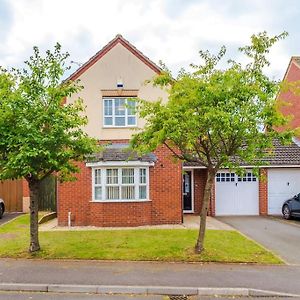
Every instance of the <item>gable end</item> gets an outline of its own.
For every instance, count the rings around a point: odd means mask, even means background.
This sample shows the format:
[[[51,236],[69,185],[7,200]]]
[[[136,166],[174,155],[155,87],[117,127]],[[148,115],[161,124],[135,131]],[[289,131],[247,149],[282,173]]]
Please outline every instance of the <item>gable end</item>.
[[[128,50],[156,73],[160,74],[162,69],[153,62],[146,56],[129,42],[120,35],[118,35],[99,51],[93,56],[85,63],[71,75],[66,79],[69,80],[75,80],[98,61],[107,53],[119,43]]]

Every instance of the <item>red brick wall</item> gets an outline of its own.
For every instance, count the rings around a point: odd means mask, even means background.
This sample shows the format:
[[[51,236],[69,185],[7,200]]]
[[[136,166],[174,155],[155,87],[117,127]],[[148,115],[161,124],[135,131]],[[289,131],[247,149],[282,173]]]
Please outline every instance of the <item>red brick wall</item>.
[[[23,178],[22,180],[23,196],[24,197],[29,197],[30,195],[28,183],[26,180],[26,179]]]
[[[268,213],[268,173],[267,169],[261,169],[260,172],[259,187],[259,214],[262,215],[267,215]]]
[[[300,95],[295,95],[294,93],[290,92],[286,92],[284,93],[280,93],[278,98],[279,102],[281,100],[285,100],[283,101],[287,102],[291,104],[280,107],[281,112],[285,115],[292,115],[293,117],[289,124],[292,128],[295,128],[300,126]],[[287,73],[286,79],[288,82],[299,81],[300,79],[300,68],[293,62],[292,61],[289,69]]]
[[[164,147],[160,147],[155,152],[157,159],[154,167],[150,167],[150,197],[151,201],[147,202],[101,203],[92,202],[92,173],[91,168],[87,168],[84,163],[79,163],[81,171],[77,176],[77,181],[60,184],[58,190],[58,219],[59,225],[67,225],[68,219],[68,212],[72,211],[73,225],[81,226],[85,225],[102,226],[133,226],[157,224],[168,224],[181,223],[182,219],[181,162],[174,163],[171,157],[171,152]]]
[[[204,191],[207,175],[207,171],[204,169],[194,169],[194,214],[195,214],[199,215],[201,211],[203,201]]]
[[[113,203],[99,203],[91,202],[89,206],[90,208],[90,216],[89,225],[96,226],[110,227],[119,226],[123,227],[134,226],[138,226],[151,224],[151,202],[141,202]]]
[[[62,184],[58,184],[58,223],[61,225],[67,225],[68,221],[68,212],[71,212],[74,224],[83,226],[84,225],[89,225],[90,217],[90,203],[88,202],[92,200],[92,173],[90,168],[86,168],[85,163],[77,163],[81,171],[76,176],[77,180],[72,182],[66,182]]]
[[[182,165],[179,161],[175,163],[170,151],[164,146],[158,148],[155,152],[157,159],[155,167],[150,169],[150,198],[152,201],[151,216],[152,220],[152,224],[167,224],[182,223]]]

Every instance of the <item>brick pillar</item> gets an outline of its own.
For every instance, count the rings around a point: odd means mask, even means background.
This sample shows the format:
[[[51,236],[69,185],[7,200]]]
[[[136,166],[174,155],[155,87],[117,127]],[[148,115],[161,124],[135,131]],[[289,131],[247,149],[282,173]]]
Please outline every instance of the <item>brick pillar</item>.
[[[205,169],[194,169],[194,214],[199,215],[201,211],[203,200],[204,194],[204,190],[207,177],[207,170]]]
[[[267,215],[268,213],[268,173],[267,169],[260,169],[259,188],[259,214],[262,215]]]
[[[22,182],[23,195],[22,200],[22,211],[25,213],[29,212],[30,198],[29,187],[27,182],[23,177]]]

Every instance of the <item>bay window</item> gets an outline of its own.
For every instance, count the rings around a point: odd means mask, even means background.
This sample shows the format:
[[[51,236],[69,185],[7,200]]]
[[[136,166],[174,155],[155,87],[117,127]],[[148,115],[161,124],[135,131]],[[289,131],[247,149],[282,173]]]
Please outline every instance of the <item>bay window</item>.
[[[104,168],[93,168],[92,174],[93,178],[92,183],[93,187],[93,201],[99,201],[103,202],[108,201],[128,201],[149,200],[149,167],[106,167]]]

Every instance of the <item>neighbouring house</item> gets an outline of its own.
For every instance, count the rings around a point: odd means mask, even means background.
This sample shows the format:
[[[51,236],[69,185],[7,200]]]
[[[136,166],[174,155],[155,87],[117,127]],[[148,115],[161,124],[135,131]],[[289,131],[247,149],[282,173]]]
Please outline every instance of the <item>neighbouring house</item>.
[[[297,85],[298,93],[293,92],[291,91],[283,92],[278,95],[278,100],[283,101],[288,104],[280,106],[280,110],[281,110],[283,114],[288,115],[292,117],[289,123],[289,127],[295,128],[300,127],[300,56],[293,56],[291,58],[285,74],[283,80],[291,83],[295,83],[298,81]]]
[[[79,96],[83,98],[86,106],[86,113],[89,121],[85,129],[89,135],[108,145],[103,153],[96,154],[83,163],[79,163],[81,172],[77,174],[77,181],[57,185],[58,201],[58,225],[67,225],[69,220],[75,225],[114,226],[131,226],[182,223],[183,214],[200,214],[206,176],[206,169],[198,165],[187,163],[174,162],[170,151],[162,146],[152,153],[143,156],[139,156],[126,150],[135,128],[143,127],[144,121],[136,116],[134,109],[135,103],[129,99],[137,97],[153,101],[160,98],[164,101],[168,101],[166,91],[144,82],[161,72],[160,68],[119,34],[105,46],[70,76],[71,80],[79,79],[84,88],[79,94],[65,100],[69,104]],[[248,170],[242,178],[228,170],[222,170],[217,174],[210,209],[210,215],[253,215],[280,214],[282,201],[300,192],[300,150],[296,140],[290,146],[283,146],[277,143],[273,155],[266,159],[266,164],[259,170],[265,177],[259,180],[252,172],[252,166],[243,166]]]

